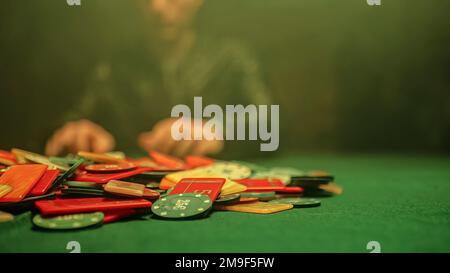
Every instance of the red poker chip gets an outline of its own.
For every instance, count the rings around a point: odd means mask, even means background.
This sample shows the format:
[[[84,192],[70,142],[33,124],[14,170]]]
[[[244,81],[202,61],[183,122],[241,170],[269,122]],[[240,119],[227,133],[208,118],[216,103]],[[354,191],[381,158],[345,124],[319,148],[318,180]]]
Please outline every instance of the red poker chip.
[[[89,165],[85,167],[85,170],[89,172],[100,173],[109,173],[120,172],[129,171],[137,168],[134,164],[125,162],[126,163],[110,164],[95,164]]]
[[[276,190],[276,192],[281,193],[294,193],[292,194],[298,193],[302,193],[304,191],[303,188],[299,187],[295,187],[291,186],[293,187],[286,187],[282,189]]]

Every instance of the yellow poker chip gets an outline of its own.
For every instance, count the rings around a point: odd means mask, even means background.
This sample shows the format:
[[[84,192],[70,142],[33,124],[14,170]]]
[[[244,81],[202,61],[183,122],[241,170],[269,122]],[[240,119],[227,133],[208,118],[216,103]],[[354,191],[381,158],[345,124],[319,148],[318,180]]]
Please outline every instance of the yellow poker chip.
[[[267,214],[274,213],[294,208],[292,204],[281,204],[262,202],[253,202],[251,203],[243,203],[228,205],[214,205],[214,209],[219,210],[252,213],[263,214]]]
[[[17,164],[11,160],[3,158],[0,157],[0,164],[6,165],[7,166],[11,166]]]
[[[11,151],[16,157],[18,159],[18,163],[22,164],[23,163],[32,162],[40,164],[47,165],[49,169],[58,169],[64,171],[68,171],[69,167],[56,164],[52,163],[49,159],[48,157],[21,149],[13,148]]]
[[[0,223],[7,222],[14,220],[14,215],[11,214],[6,212],[0,211]]]
[[[9,185],[4,184],[0,184],[0,198],[6,195],[10,192],[11,192],[13,188]]]
[[[114,164],[121,163],[125,162],[125,160],[117,157],[116,156],[112,156],[108,154],[96,153],[88,152],[84,151],[80,151],[79,153],[78,151],[78,156],[92,161],[101,163]]]

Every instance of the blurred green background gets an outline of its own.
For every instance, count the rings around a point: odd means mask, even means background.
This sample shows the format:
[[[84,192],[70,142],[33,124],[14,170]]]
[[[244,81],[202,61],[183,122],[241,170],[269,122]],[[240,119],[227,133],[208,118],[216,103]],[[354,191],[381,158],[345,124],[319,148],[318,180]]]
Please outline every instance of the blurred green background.
[[[382,0],[382,6],[372,7],[363,0],[207,0],[195,23],[200,35],[214,37],[229,37],[246,43],[258,59],[264,80],[274,97],[274,102],[280,105],[280,152],[395,152],[450,153],[450,19],[448,15],[450,1]],[[69,7],[64,0],[4,0],[0,5],[0,58],[1,122],[0,147],[5,150],[15,146],[43,152],[45,140],[58,125],[61,114],[72,106],[86,87],[87,78],[96,64],[126,50],[139,50],[151,40],[150,32],[135,1],[113,0],[82,0],[81,7]]]

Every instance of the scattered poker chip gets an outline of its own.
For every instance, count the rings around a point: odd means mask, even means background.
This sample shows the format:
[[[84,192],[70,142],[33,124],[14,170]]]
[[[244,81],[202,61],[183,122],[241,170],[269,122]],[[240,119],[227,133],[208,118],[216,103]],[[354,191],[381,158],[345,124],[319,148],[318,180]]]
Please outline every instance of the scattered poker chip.
[[[71,181],[70,181],[67,181],[63,182],[63,185],[67,186],[70,188],[79,188],[96,189],[102,189],[102,185],[98,183],[92,182]]]
[[[219,204],[228,204],[232,203],[239,202],[241,195],[239,194],[231,194],[227,195],[220,195],[214,202],[214,203]]]
[[[332,176],[322,177],[301,176],[295,177],[297,176],[293,176],[292,178],[291,176],[291,181],[300,182],[308,182],[322,184],[331,182],[335,179]]]
[[[14,220],[14,215],[6,212],[0,211],[0,223],[8,222]]]
[[[167,192],[166,190],[158,189],[152,189],[155,191],[159,192],[161,196],[164,194],[168,193]]]
[[[309,188],[305,187],[302,196],[307,197],[330,197],[334,195],[333,193],[327,191],[320,188]]]
[[[134,164],[126,162],[122,163],[112,164],[95,164],[89,165],[85,167],[85,170],[89,172],[100,173],[105,173],[120,172],[133,170],[137,168]]]
[[[241,195],[242,198],[257,198],[262,201],[266,201],[271,200],[275,198],[275,192],[245,192],[241,193]]]
[[[329,193],[338,195],[342,194],[343,190],[341,186],[333,182],[327,184],[323,184],[319,185],[319,187],[320,189],[325,191]]]
[[[115,158],[124,160],[126,157],[125,153],[121,151],[114,151],[105,153],[107,155]]]
[[[58,177],[53,183],[50,189],[51,190],[66,180],[72,176],[75,172],[85,161],[85,159],[81,158],[77,161],[77,162],[70,167],[69,170],[68,170],[59,176]]]
[[[37,226],[41,228],[50,229],[64,230],[71,229],[79,229],[88,227],[96,225],[103,222],[104,216],[103,212],[95,212],[93,213],[85,213],[64,215],[53,217],[45,218],[38,214],[33,217],[33,223]]]
[[[81,151],[76,154],[80,157],[86,159],[84,160],[88,160],[100,163],[113,164],[123,163],[124,161],[123,159],[117,158],[117,157],[102,153],[96,153]]]
[[[158,189],[159,187],[159,183],[157,182],[151,182],[149,183],[148,183],[144,186],[147,188],[154,189]]]
[[[143,193],[142,198],[146,199],[155,200],[153,199],[158,199],[160,197],[160,193],[158,191],[146,188],[145,188]]]
[[[259,201],[259,199],[257,198],[243,197],[245,198],[239,198],[241,199],[237,202],[240,203],[250,203]]]
[[[64,165],[71,165],[76,164],[79,159],[80,158],[70,157],[49,157],[50,162],[55,164]]]
[[[116,194],[120,194],[133,196],[140,197],[144,195],[145,185],[140,184],[136,183],[120,181],[116,180],[111,180],[104,186],[104,190],[109,193]]]
[[[6,195],[10,192],[11,192],[13,188],[10,186],[6,184],[0,184],[0,198]]]
[[[291,177],[290,175],[283,172],[278,172],[270,170],[266,170],[268,171],[258,171],[254,172],[251,176],[251,178],[256,179],[277,179],[281,181],[284,185],[288,185],[291,179]]]
[[[279,199],[275,199],[268,202],[273,203],[288,204],[292,204],[295,207],[300,208],[315,207],[320,206],[321,203],[320,200],[316,199],[308,198],[283,198]]]
[[[170,188],[165,192],[166,195],[167,193],[167,195],[171,193],[171,191],[176,187],[174,186]]]
[[[225,177],[232,180],[237,180],[246,178],[250,177],[250,176],[252,172],[250,168],[236,163],[226,162],[219,162],[208,166],[204,169],[215,175],[219,175],[219,177]]]
[[[167,195],[156,201],[153,205],[151,209],[154,215],[162,218],[175,219],[192,218],[206,215],[212,207],[212,203],[210,199],[207,195],[190,193],[180,193],[182,194],[171,195]]]
[[[39,164],[47,165],[49,169],[58,169],[63,171],[67,171],[69,168],[66,166],[64,166],[52,163],[47,157],[42,155],[27,151],[15,148],[14,147],[11,151],[16,157],[17,158],[22,157],[23,160],[24,158],[24,163],[29,162],[33,162]]]

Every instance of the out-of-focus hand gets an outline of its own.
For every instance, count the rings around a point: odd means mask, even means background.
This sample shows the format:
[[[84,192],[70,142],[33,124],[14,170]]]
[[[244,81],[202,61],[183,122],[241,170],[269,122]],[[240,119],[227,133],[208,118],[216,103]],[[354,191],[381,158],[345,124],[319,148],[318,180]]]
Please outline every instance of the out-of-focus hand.
[[[171,133],[172,124],[178,119],[170,118],[159,121],[149,132],[141,133],[138,138],[138,145],[147,151],[155,150],[164,153],[182,157],[186,155],[196,155],[215,154],[221,151],[224,145],[223,141],[219,140],[183,140],[177,141],[172,138]]]
[[[53,135],[48,141],[46,145],[46,154],[50,156],[54,156],[65,152],[76,153],[79,151],[86,151],[102,153],[111,151],[115,145],[114,137],[102,127],[88,120],[83,119],[77,121],[69,122],[59,129],[55,131]]]

